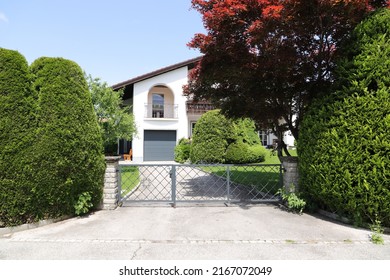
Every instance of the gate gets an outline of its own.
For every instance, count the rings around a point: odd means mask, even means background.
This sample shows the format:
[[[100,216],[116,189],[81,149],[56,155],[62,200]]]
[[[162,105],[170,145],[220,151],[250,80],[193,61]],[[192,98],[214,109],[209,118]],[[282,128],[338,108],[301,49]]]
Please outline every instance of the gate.
[[[144,203],[148,204],[161,203],[168,203],[174,206],[178,203],[206,203],[213,202],[230,203],[245,202],[250,203],[279,201],[278,190],[283,186],[282,170],[282,166],[279,164],[233,165],[194,165],[186,164],[156,165],[142,164],[138,165],[132,164],[121,164],[119,167],[119,180],[118,184],[120,188],[121,202],[124,205],[130,205],[136,203]]]

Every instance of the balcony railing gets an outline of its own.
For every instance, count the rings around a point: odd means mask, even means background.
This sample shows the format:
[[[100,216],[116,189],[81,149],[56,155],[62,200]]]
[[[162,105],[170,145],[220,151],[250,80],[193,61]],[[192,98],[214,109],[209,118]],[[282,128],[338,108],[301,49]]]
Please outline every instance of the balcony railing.
[[[216,109],[215,108],[215,106],[207,102],[198,102],[188,101],[186,104],[187,110],[187,114],[202,114],[208,111]]]
[[[145,104],[145,118],[167,119],[177,119],[178,117],[178,105],[176,104]]]

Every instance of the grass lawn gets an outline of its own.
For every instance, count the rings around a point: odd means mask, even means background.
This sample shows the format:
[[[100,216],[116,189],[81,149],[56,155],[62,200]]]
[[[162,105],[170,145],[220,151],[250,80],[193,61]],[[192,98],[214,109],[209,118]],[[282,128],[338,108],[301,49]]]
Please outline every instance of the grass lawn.
[[[137,166],[122,166],[121,169],[121,195],[123,196],[130,192],[131,191],[139,184],[140,180],[139,171]]]
[[[280,167],[277,165],[268,165],[264,166],[258,165],[238,165],[236,166],[230,166],[230,178],[231,182],[232,182],[250,187],[255,188],[259,191],[266,193],[275,194],[281,186],[280,183]],[[203,166],[201,170],[214,174],[218,176],[227,178],[227,173],[226,166]]]
[[[278,157],[275,152],[275,155],[271,155],[271,150],[267,150],[267,155],[264,162],[260,163],[263,164],[280,164],[280,161]],[[297,151],[296,149],[294,150],[289,150],[289,152],[291,155],[292,156],[297,156]]]
[[[267,193],[275,194],[282,186],[280,174],[280,166],[272,166],[272,164],[279,165],[280,161],[277,155],[271,155],[271,150],[267,150],[267,155],[265,161],[260,163],[261,165],[234,166],[230,167],[230,177],[231,181],[240,184],[248,186],[255,187],[260,191]],[[222,177],[227,177],[226,167],[222,166],[205,166],[200,168],[205,171]],[[296,156],[297,154],[296,150],[288,150],[292,156]],[[261,166],[263,165],[269,165],[267,166]]]

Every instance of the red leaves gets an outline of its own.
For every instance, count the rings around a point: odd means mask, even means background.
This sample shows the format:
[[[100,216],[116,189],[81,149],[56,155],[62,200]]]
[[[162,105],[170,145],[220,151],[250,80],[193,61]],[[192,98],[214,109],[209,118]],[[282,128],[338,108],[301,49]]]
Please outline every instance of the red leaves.
[[[201,52],[206,51],[206,47],[210,45],[210,41],[212,40],[212,37],[204,34],[198,33],[197,33],[191,41],[187,45],[192,48],[196,48],[200,50]]]
[[[207,34],[196,34],[188,46],[199,49],[205,55],[199,65],[189,77],[189,84],[186,91],[199,97],[217,100],[228,109],[229,104],[248,101],[245,108],[241,106],[240,110],[261,117],[273,112],[281,112],[277,117],[286,119],[286,115],[300,114],[299,110],[308,104],[322,87],[327,88],[332,81],[332,75],[338,53],[337,49],[353,28],[370,10],[390,4],[390,0],[227,0],[192,0],[193,8],[201,13]],[[258,105],[265,111],[260,114],[257,109]],[[296,108],[291,109],[291,104],[296,104]],[[268,104],[274,104],[271,109]],[[267,114],[263,113],[270,108]]]
[[[265,7],[263,11],[263,15],[265,19],[272,18],[280,18],[281,16],[281,12],[283,8],[283,6],[281,5],[272,5]]]

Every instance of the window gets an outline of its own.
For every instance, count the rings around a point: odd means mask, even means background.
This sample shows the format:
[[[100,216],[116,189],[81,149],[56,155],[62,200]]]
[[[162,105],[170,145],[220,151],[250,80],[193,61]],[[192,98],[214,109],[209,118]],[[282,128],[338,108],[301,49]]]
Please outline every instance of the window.
[[[259,132],[261,141],[263,146],[268,146],[268,133],[265,131],[261,131]]]
[[[196,123],[196,121],[191,121],[190,124],[190,137],[192,137],[193,133]]]
[[[162,94],[154,93],[152,97],[152,117],[155,118],[164,118],[164,94]]]

